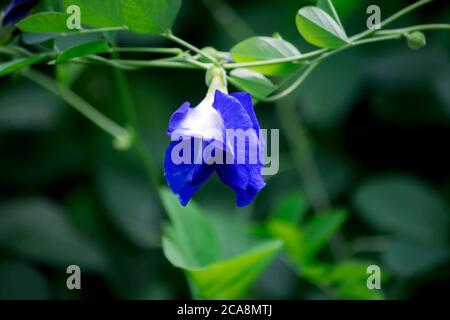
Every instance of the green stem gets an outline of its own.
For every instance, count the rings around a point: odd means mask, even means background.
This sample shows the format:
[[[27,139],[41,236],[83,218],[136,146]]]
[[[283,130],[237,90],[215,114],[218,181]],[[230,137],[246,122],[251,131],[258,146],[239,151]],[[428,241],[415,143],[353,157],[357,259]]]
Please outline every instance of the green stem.
[[[129,139],[129,132],[125,129],[114,122],[98,111],[68,88],[55,82],[53,79],[37,71],[30,69],[23,70],[23,75],[30,80],[41,86],[54,94],[60,97],[71,106],[90,120],[100,128],[118,140]]]
[[[337,12],[331,0],[327,0],[328,4],[328,5],[330,8],[332,12],[333,17],[339,25],[339,27],[340,25],[342,29],[343,27],[343,25]]]
[[[314,70],[318,65],[320,63],[317,62],[310,64],[297,80],[293,83],[287,88],[281,92],[277,94],[260,100],[264,102],[272,102],[280,99],[288,95],[298,88]]]
[[[176,36],[172,33],[170,32],[166,32],[168,33],[163,34],[163,36],[172,41],[202,56],[210,61],[215,64],[219,63],[218,62],[215,58],[211,56],[207,53],[194,46],[191,44]]]
[[[133,53],[155,53],[166,54],[181,55],[183,52],[183,50],[179,48],[167,48],[147,47],[114,47],[109,50],[110,53],[114,52]]]
[[[334,50],[324,49],[317,50],[304,54],[290,57],[259,61],[240,63],[229,63],[222,66],[226,69],[245,68],[271,65],[275,64],[291,62],[299,62],[311,59],[327,53],[335,54],[335,50],[339,52],[345,49],[355,46],[368,43],[389,40],[393,40],[401,37],[395,37],[396,33],[400,35],[404,32],[419,30],[445,30],[449,29],[449,25],[445,24],[431,24],[427,25],[415,26],[407,28],[380,31],[374,30],[368,30],[356,35],[351,38],[352,43]],[[434,0],[422,0],[405,8],[397,13],[384,20],[381,24],[382,27],[388,25],[402,16]],[[361,40],[359,40],[374,34],[380,36]]]
[[[376,32],[376,35],[387,35],[395,33],[399,34],[412,32],[417,31],[438,30],[450,30],[450,24],[427,24],[423,25],[419,25],[410,27],[396,29],[388,30],[384,30]]]
[[[199,69],[199,67],[192,64],[183,61],[175,61],[171,58],[167,59],[162,59],[146,61],[138,60],[114,59],[107,59],[103,57],[94,55],[87,58],[87,59],[99,62],[105,64],[117,67],[124,69],[133,69],[149,67],[171,68],[182,69]]]
[[[328,51],[328,49],[322,49],[314,51],[305,54],[294,56],[284,58],[280,58],[262,61],[247,62],[241,63],[231,63],[225,64],[222,66],[226,69],[246,68],[251,67],[265,66],[275,64],[290,62],[298,62],[310,59]]]
[[[64,32],[59,34],[59,35],[64,37],[67,36],[72,36],[80,34],[100,33],[105,32],[121,31],[125,31],[129,29],[125,26],[121,26],[119,27],[109,27],[105,28],[89,29],[83,29],[75,31],[69,32]]]

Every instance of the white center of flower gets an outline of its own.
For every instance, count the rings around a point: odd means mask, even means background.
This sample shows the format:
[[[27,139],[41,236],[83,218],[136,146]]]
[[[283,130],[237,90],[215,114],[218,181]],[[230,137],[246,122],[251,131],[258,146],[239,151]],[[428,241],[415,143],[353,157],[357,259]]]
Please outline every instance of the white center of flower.
[[[205,139],[215,139],[223,142],[224,123],[219,113],[213,108],[214,94],[208,94],[204,100],[196,107],[190,110],[182,122],[177,130],[180,133],[187,136],[197,137]]]

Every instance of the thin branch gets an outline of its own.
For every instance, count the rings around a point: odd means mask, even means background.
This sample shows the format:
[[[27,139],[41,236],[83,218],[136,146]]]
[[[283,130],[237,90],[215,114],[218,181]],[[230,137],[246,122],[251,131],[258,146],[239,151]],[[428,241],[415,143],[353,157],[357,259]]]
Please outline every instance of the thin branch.
[[[59,84],[46,75],[37,71],[31,69],[27,69],[22,72],[25,77],[58,96],[100,128],[115,138],[121,140],[125,139],[129,137],[129,132],[98,111],[88,103],[65,86]]]
[[[166,32],[168,33],[163,34],[163,36],[172,41],[179,44],[180,45],[204,57],[216,65],[218,62],[215,58],[211,56],[207,53],[198,48],[193,45],[174,35],[170,32]]]
[[[421,0],[408,6],[401,10],[384,20],[380,23],[380,28],[382,28],[393,22],[398,19],[407,14],[435,0]],[[353,41],[361,39],[377,32],[377,30],[375,29],[369,29],[350,38],[351,41]]]

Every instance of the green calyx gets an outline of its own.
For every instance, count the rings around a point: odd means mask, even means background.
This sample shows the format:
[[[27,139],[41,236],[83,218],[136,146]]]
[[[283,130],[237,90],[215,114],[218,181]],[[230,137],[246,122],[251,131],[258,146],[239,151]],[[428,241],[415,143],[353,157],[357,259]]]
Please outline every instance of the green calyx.
[[[208,94],[214,93],[217,89],[218,90],[228,94],[226,73],[224,69],[216,66],[213,66],[207,70],[205,78],[206,85],[208,86]]]

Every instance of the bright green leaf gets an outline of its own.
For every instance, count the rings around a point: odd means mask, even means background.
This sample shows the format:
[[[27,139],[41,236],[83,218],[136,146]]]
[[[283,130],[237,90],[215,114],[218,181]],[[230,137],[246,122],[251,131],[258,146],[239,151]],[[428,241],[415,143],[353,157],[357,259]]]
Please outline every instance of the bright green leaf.
[[[122,15],[122,8],[123,0],[109,0],[107,4],[105,4],[105,0],[64,0],[64,9],[72,5],[76,5],[80,7],[81,16],[81,20],[82,24],[91,27],[95,28],[99,28],[120,27],[124,25],[124,19]]]
[[[296,17],[296,22],[298,30],[305,40],[312,44],[322,48],[337,48],[349,43],[349,41],[344,31],[332,17],[320,8],[311,6],[307,6],[300,9]]]
[[[448,205],[442,197],[434,189],[417,179],[406,176],[385,176],[371,179],[359,187],[354,195],[353,200],[359,214],[369,225],[383,232],[388,232],[405,239],[411,239],[417,242],[433,245],[447,242],[449,231],[448,227],[449,219],[449,209]]]
[[[267,266],[281,247],[281,241],[270,241],[259,245],[245,253],[234,258],[217,263],[204,268],[191,269],[187,271],[196,287],[198,296],[205,299],[237,299],[243,296],[248,289]]]
[[[229,79],[232,84],[249,93],[253,96],[257,98],[263,98],[267,96],[274,91],[275,87],[273,83],[267,78],[261,74],[257,72],[251,70],[245,69],[235,69],[229,74]]]
[[[307,224],[304,229],[305,243],[307,254],[306,259],[310,260],[322,249],[337,231],[338,231],[345,221],[347,216],[346,212],[343,210],[331,210],[320,214],[313,217]]]
[[[364,300],[378,300],[384,298],[383,292],[379,290],[371,290],[367,288],[367,280],[369,276],[367,269],[372,263],[368,261],[352,260],[342,260],[335,264],[314,263],[306,265],[301,271],[300,276],[304,277],[313,283],[320,287],[332,289],[332,292],[335,292],[337,298]],[[383,271],[381,275],[382,286],[387,279],[387,274]]]
[[[210,220],[202,214],[199,208],[192,202],[185,207],[181,206],[177,198],[167,189],[161,189],[161,196],[164,206],[170,218],[170,225],[166,226],[163,239],[163,250],[166,257],[173,265],[184,270],[188,278],[195,297],[205,299],[236,299],[242,297],[260,274],[272,260],[274,256],[281,247],[281,241],[271,241],[259,242],[248,249],[229,258],[221,259],[222,255],[218,235]],[[233,236],[233,232],[239,232],[235,229],[228,231],[228,236]]]
[[[181,6],[181,0],[124,0],[123,9],[123,13],[126,24],[133,31],[143,34],[161,34],[171,29],[175,19]]]
[[[44,55],[37,55],[32,57],[26,58],[22,58],[9,61],[0,63],[0,77],[4,76],[35,64],[47,59],[48,58]]]
[[[296,225],[285,221],[279,220],[273,220],[268,223],[267,227],[272,236],[283,241],[284,246],[289,256],[295,264],[299,269],[304,265],[306,253],[306,247],[305,243],[304,234],[302,230]]]
[[[55,12],[42,12],[28,17],[20,21],[17,26],[21,31],[26,32],[52,33],[56,32],[57,33],[68,32],[66,24],[67,15],[63,13]]]
[[[189,203],[186,207],[182,207],[175,196],[168,189],[162,189],[161,196],[164,206],[170,218],[171,225],[167,226],[164,240],[166,249],[165,252],[168,258],[175,266],[183,268],[192,268],[204,266],[212,263],[218,260],[219,256],[219,244],[218,239],[211,224],[194,203]]]
[[[0,204],[0,247],[5,248],[23,255],[28,256],[51,265],[64,268],[74,263],[87,270],[104,270],[105,266],[104,257],[97,247],[80,236],[69,224],[60,208],[53,203],[43,198],[21,198]]]
[[[239,63],[244,62],[250,62],[270,60],[273,59],[300,56],[300,51],[290,43],[282,39],[267,37],[252,37],[236,44],[230,51],[230,53],[234,61]],[[286,63],[282,63],[265,66],[248,68],[266,75],[279,76],[283,76],[289,74],[298,69],[300,65],[297,63],[290,62]]]
[[[96,41],[85,43],[71,48],[63,52],[56,60],[57,62],[61,62],[75,58],[81,57],[94,54],[104,53],[108,51],[109,47],[107,42],[103,40]]]

